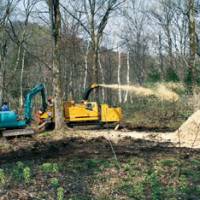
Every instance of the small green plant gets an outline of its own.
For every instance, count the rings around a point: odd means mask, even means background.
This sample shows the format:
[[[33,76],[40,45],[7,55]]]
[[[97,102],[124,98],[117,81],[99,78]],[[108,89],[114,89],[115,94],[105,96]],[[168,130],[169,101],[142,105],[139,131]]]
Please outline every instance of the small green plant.
[[[57,163],[53,163],[52,166],[52,172],[56,173],[57,172],[59,171],[59,168]]]
[[[159,82],[161,80],[161,76],[160,72],[157,71],[159,70],[152,69],[148,75],[147,76],[147,82],[152,83]]]
[[[17,164],[17,168],[23,169],[22,168],[24,167],[24,163],[20,161],[19,161],[15,164]]]
[[[44,163],[44,165],[43,163],[41,167],[43,172],[47,173],[51,171],[52,164],[50,163]]]
[[[167,167],[172,167],[177,165],[177,161],[172,159],[163,159],[165,160],[161,160],[160,163],[162,166]]]
[[[23,176],[24,163],[23,163],[20,161],[19,160],[16,164],[16,165],[13,170],[12,172],[13,176],[15,179],[15,180],[20,181],[22,180]]]
[[[59,186],[59,182],[57,178],[51,178],[50,183],[53,188],[58,188]]]
[[[144,186],[142,182],[137,183],[135,186],[134,184],[133,191],[134,196],[135,196],[142,200],[143,199],[145,199],[144,192]]]
[[[60,187],[57,189],[57,200],[63,200],[64,198],[64,188]]]
[[[148,174],[148,178],[147,178],[151,186],[152,196],[152,200],[158,200],[162,199],[161,194],[162,196],[162,188],[160,183],[158,179],[158,177],[156,173],[157,172],[152,172],[149,176]]]
[[[43,163],[41,167],[43,172],[48,173],[55,173],[59,171],[59,168],[57,164],[55,163],[44,163],[44,165]]]
[[[128,171],[132,170],[132,169],[131,165],[126,163],[123,167],[124,167],[124,171]]]
[[[166,70],[165,80],[168,82],[179,82],[180,80],[178,76],[178,75],[175,70],[170,67]]]
[[[121,186],[119,187],[119,191],[131,198],[138,199],[142,200],[145,199],[144,192],[144,186],[143,181],[140,181],[136,183],[127,182],[127,180],[125,181],[123,181]]]
[[[179,186],[180,190],[182,193],[186,193],[188,188],[188,183],[187,178],[183,175],[181,175],[179,179]]]
[[[5,185],[6,181],[6,177],[3,169],[0,169],[0,185],[3,186]]]
[[[31,171],[29,167],[25,167],[23,170],[23,177],[26,184],[30,183],[31,179]]]

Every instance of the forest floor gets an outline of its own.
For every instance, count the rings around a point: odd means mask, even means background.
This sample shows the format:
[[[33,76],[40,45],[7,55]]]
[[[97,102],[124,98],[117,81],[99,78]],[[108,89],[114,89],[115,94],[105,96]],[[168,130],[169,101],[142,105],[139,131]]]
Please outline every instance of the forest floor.
[[[160,101],[154,98],[134,98],[133,103],[129,105],[123,105],[124,121],[125,127],[120,130],[116,131],[109,129],[101,129],[85,130],[69,129],[58,132],[46,132],[35,135],[31,137],[21,137],[6,139],[0,137],[0,200],[26,200],[30,199],[37,200],[64,200],[88,200],[92,199],[99,200],[127,200],[131,199],[136,200],[157,200],[162,199],[173,200],[184,199],[199,200],[200,194],[200,111],[193,114],[193,105],[190,98],[185,98],[184,94],[180,101],[172,103]]]
[[[169,132],[159,134],[156,132],[152,133],[146,132],[102,130],[87,130],[83,131],[77,130],[64,130],[60,132],[47,132],[36,135],[32,137],[23,137],[8,139],[0,139],[0,200],[37,199],[68,199],[75,200],[98,199],[199,199],[200,193],[200,150],[195,148],[177,147],[179,146],[168,138],[175,133]]]

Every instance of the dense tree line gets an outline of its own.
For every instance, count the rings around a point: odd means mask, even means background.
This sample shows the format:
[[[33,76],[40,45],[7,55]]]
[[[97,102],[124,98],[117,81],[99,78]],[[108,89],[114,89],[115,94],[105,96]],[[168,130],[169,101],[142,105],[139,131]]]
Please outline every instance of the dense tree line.
[[[200,4],[199,0],[160,0],[156,1],[136,0],[85,0],[81,1],[75,0],[62,1],[54,0],[1,0],[0,5],[0,104],[4,100],[8,100],[16,107],[23,107],[23,94],[37,83],[44,82],[49,95],[57,96],[58,108],[61,103],[60,98],[78,100],[87,86],[93,82],[111,84],[109,83],[126,84],[145,84],[149,82],[164,81],[182,81],[192,86],[200,82],[199,75],[199,16]],[[129,97],[127,93],[121,93],[113,95],[111,91],[102,90],[99,99],[111,102],[129,102]]]

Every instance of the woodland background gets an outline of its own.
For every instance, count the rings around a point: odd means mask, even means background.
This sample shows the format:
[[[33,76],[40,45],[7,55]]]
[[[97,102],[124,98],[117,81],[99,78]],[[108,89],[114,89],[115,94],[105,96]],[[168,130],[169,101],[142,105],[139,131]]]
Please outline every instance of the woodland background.
[[[112,0],[103,1],[93,0],[76,1],[69,0],[67,1],[60,1],[61,25],[60,76],[63,99],[80,99],[84,89],[94,82],[109,84],[134,84],[147,85],[156,82],[169,81],[186,83],[190,85],[199,83],[199,59],[198,55],[199,49],[198,41],[199,31],[199,27],[200,1],[184,0],[161,0],[157,1],[139,0],[116,1]],[[15,107],[22,106],[24,94],[36,84],[41,82],[45,83],[48,91],[48,95],[52,95],[52,81],[53,77],[52,68],[52,44],[51,19],[49,16],[48,2],[41,0],[1,0],[0,6],[0,102],[7,100]],[[113,103],[131,102],[128,94],[121,92],[117,94],[107,89],[102,91],[101,100]],[[95,69],[93,59],[96,54],[96,63]],[[97,47],[95,47],[94,41],[98,38]]]

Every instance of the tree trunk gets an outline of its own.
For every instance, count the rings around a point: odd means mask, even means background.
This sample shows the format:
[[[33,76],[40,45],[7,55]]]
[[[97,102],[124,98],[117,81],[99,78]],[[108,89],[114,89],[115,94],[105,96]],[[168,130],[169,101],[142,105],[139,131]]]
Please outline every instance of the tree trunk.
[[[130,64],[129,51],[127,53],[127,70],[126,77],[127,85],[130,85]],[[124,103],[126,103],[128,99],[128,91],[126,91],[124,99]]]
[[[52,29],[53,47],[53,88],[54,102],[54,106],[55,126],[55,130],[59,130],[63,128],[64,124],[63,107],[62,101],[61,76],[61,66],[60,62],[61,44],[61,15],[59,5],[59,0],[49,0],[49,5],[51,20]]]
[[[98,84],[99,83],[98,76],[98,43],[96,38],[95,41],[93,43],[93,67],[91,75],[92,74],[91,84],[96,83]],[[96,101],[99,101],[99,90],[94,90],[94,97]]]
[[[73,85],[73,71],[72,68],[68,77],[69,79],[69,87],[68,85],[69,89],[69,94],[68,98],[71,100],[73,100],[73,95],[74,97],[72,89],[73,90],[74,90]]]
[[[0,54],[0,105],[2,104],[4,100],[4,96],[5,82],[5,62],[6,52],[7,46],[7,42],[6,40],[2,46],[1,45]]]
[[[87,48],[86,49],[86,53],[84,57],[85,65],[84,81],[83,85],[84,87],[84,91],[86,88],[87,83],[88,71],[88,57],[89,51],[90,43],[88,40]]]
[[[59,48],[58,50],[59,46],[57,44],[54,48],[53,69],[53,87],[54,103],[54,107],[55,125],[55,129],[58,130],[62,129],[64,124],[63,108],[62,101],[61,81],[60,72],[59,65],[60,67],[59,59],[60,61]]]
[[[197,47],[196,40],[196,30],[195,15],[194,0],[188,0],[188,4],[189,14],[188,12],[189,24],[188,26],[189,30],[189,42],[190,50],[189,67],[189,72],[191,76],[191,85],[193,86],[196,80],[195,73],[196,73],[195,64],[195,60]]]
[[[19,102],[20,108],[23,108],[23,78],[24,70],[25,62],[25,58],[26,50],[23,51],[22,60],[21,72],[20,77],[20,97]]]
[[[101,62],[100,53],[98,57],[99,62],[99,66],[101,74],[101,78],[102,76],[101,80],[102,78],[102,84],[105,84],[105,81],[103,68]],[[103,87],[102,89],[102,97],[103,103],[105,100],[105,92]]]
[[[0,71],[0,105],[2,105],[3,101],[4,93],[4,89],[3,87],[4,83],[3,85],[4,79],[4,74],[1,68]]]
[[[120,87],[121,83],[121,77],[120,75],[121,71],[121,53],[119,49],[118,50],[118,84]],[[122,97],[121,90],[119,87],[118,91],[118,95],[119,103],[123,102],[122,101]]]
[[[3,78],[4,80],[3,73],[3,67],[4,69],[3,64],[2,58],[3,59],[0,51],[0,105],[2,105],[3,101]]]
[[[164,70],[163,65],[164,61],[163,60],[162,45],[162,36],[160,32],[159,35],[159,57],[160,65],[161,79],[162,81],[164,78]]]
[[[169,64],[168,68],[173,68],[173,60],[172,45],[172,40],[170,31],[170,27],[168,26],[170,26],[168,22],[168,25],[166,27],[167,38],[168,48]]]

